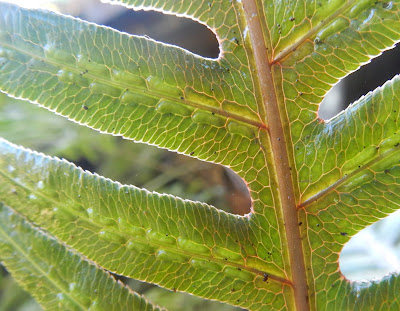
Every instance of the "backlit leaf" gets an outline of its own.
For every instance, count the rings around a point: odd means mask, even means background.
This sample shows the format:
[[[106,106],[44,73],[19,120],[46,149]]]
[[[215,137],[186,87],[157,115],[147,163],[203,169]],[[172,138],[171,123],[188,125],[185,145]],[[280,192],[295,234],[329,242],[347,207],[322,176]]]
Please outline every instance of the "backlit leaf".
[[[334,84],[400,40],[400,1],[339,0],[285,1],[232,0],[198,1],[111,0],[103,1],[136,9],[157,10],[194,19],[208,26],[217,36],[222,51],[218,59],[203,58],[177,47],[130,35],[70,17],[43,11],[22,9],[10,4],[0,4],[0,89],[10,95],[31,101],[95,130],[154,145],[232,168],[248,185],[252,200],[251,214],[236,217],[208,205],[123,185],[84,171],[64,161],[27,150],[2,140],[0,146],[0,200],[104,268],[123,275],[253,310],[333,310],[398,309],[397,274],[376,282],[351,283],[340,274],[338,259],[343,245],[355,234],[370,224],[398,209],[400,188],[398,115],[400,110],[399,77],[395,78],[350,106],[345,112],[326,122],[317,117],[319,104]]]

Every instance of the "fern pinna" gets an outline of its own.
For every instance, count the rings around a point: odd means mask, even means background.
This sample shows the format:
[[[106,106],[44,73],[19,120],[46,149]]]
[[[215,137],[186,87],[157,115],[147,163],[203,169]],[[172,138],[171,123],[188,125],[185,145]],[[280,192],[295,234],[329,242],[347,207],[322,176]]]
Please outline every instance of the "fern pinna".
[[[0,90],[12,96],[28,100],[95,130],[154,145],[228,167],[242,177],[248,186],[252,201],[251,213],[244,216],[232,215],[208,205],[123,185],[82,170],[67,162],[25,149],[3,140],[0,144],[1,260],[14,277],[48,310],[136,310],[157,308],[111,279],[103,270],[252,310],[399,310],[398,278],[395,274],[376,282],[361,284],[347,281],[340,273],[338,259],[342,247],[354,234],[398,208],[400,183],[398,118],[400,82],[397,76],[326,123],[318,118],[318,107],[325,95],[335,83],[400,40],[399,1],[340,0],[286,1],[236,0],[197,1],[189,0],[111,0],[107,2],[135,9],[150,9],[192,18],[208,26],[218,36],[221,52],[217,59],[204,58],[177,47],[157,42],[145,37],[133,36],[67,16],[39,10],[30,10],[4,3],[0,3]],[[104,299],[104,291],[113,299]]]

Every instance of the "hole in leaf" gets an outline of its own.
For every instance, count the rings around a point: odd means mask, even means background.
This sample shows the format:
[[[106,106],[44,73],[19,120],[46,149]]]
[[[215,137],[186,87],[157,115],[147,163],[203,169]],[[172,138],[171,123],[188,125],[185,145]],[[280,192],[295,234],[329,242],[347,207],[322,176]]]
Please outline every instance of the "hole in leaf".
[[[244,215],[250,212],[251,201],[249,192],[247,187],[243,180],[235,173],[231,169],[215,164],[189,157],[152,146],[141,144],[135,144],[132,147],[132,141],[125,140],[121,140],[119,149],[126,150],[127,154],[132,153],[132,149],[138,155],[134,157],[127,157],[127,161],[132,162],[132,158],[137,162],[133,165],[128,165],[124,172],[124,179],[117,175],[114,176],[115,169],[121,161],[117,158],[107,159],[111,164],[106,171],[98,170],[97,172],[112,179],[128,184],[133,184],[151,191],[171,194],[183,198],[207,203],[233,214]]]
[[[389,273],[400,270],[400,211],[398,211],[367,227],[355,235],[347,242],[343,248],[339,259],[340,269],[343,275],[348,279],[352,281],[371,280],[375,278],[380,278]]]
[[[183,198],[207,203],[232,214],[244,215],[250,213],[251,200],[248,189],[244,181],[232,170],[223,166],[203,161],[153,146],[145,144],[135,144],[131,141],[120,138],[103,135],[91,130],[87,131],[76,128],[77,131],[84,133],[95,142],[88,149],[94,149],[100,139],[109,143],[107,147],[97,150],[97,157],[93,159],[81,156],[77,159],[63,154],[59,155],[85,170],[97,173],[124,184],[131,184],[152,191],[170,194]],[[78,135],[85,139],[83,134]]]
[[[103,4],[97,3],[90,10],[86,10],[80,14],[81,18],[88,21],[108,26],[121,31],[136,35],[145,35],[155,40],[181,47],[191,52],[207,58],[218,58],[220,51],[218,41],[215,34],[206,26],[196,21],[189,18],[179,17],[172,15],[154,11],[136,11],[117,5]]]
[[[333,87],[327,94],[320,106],[318,114],[320,118],[327,120],[333,117],[346,108],[351,103],[357,100],[362,96],[382,85],[387,81],[393,78],[396,74],[400,73],[400,44],[393,49],[386,51],[380,56],[374,59],[369,63],[363,66],[358,70],[346,77]]]

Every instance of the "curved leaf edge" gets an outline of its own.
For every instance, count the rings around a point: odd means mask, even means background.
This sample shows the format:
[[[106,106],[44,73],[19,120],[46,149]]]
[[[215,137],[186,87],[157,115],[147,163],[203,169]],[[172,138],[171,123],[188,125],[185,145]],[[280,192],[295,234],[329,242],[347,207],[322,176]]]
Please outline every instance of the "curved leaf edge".
[[[111,274],[65,244],[33,224],[13,209],[0,202],[0,234],[11,243],[0,245],[3,250],[0,256],[2,263],[20,285],[32,294],[45,310],[58,308],[90,310],[105,310],[110,308],[114,309],[113,298],[107,298],[105,293],[111,288],[113,291],[112,295],[126,300],[126,304],[121,306],[123,310],[134,310],[161,311],[166,309],[151,304],[143,297],[118,280],[115,280]],[[22,256],[6,256],[10,250],[12,254],[18,253]],[[18,239],[23,243],[22,247],[18,247]],[[70,273],[68,281],[62,278]],[[101,298],[96,301],[92,298],[97,295]],[[62,270],[68,265],[68,272]],[[72,273],[75,268],[80,273]],[[104,296],[97,294],[103,290]],[[91,284],[100,288],[92,288]]]

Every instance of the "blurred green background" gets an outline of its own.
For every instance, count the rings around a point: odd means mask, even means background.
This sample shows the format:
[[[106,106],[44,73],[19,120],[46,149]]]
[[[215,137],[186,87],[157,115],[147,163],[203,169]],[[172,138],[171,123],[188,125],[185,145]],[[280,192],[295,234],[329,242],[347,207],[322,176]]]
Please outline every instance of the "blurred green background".
[[[35,105],[0,94],[0,135],[10,141],[44,153],[66,159],[85,169],[126,184],[131,184],[154,191],[168,193],[188,199],[206,202],[229,212],[243,215],[249,212],[250,200],[246,186],[238,176],[224,167],[204,162],[148,145],[136,143],[108,135],[103,135],[93,130],[76,124]],[[205,57],[217,58],[219,53],[218,43],[214,35],[207,27],[189,19],[175,17],[157,12],[135,12],[122,7],[103,4],[96,0],[85,1],[71,0],[38,1],[30,0],[11,1],[26,6],[50,9],[133,34],[146,35],[156,40],[180,46]],[[368,279],[379,277],[400,267],[400,213],[396,214],[366,229],[348,243],[341,255],[340,268],[347,278],[354,280]],[[338,84],[323,103],[320,112],[320,118],[328,119],[344,108],[351,102],[391,78],[400,70],[400,52],[395,48]],[[217,302],[203,300],[187,294],[171,292],[153,285],[115,276],[151,301],[172,311],[209,310],[240,310]],[[5,269],[0,269],[0,311],[42,310],[32,298],[17,286]]]

